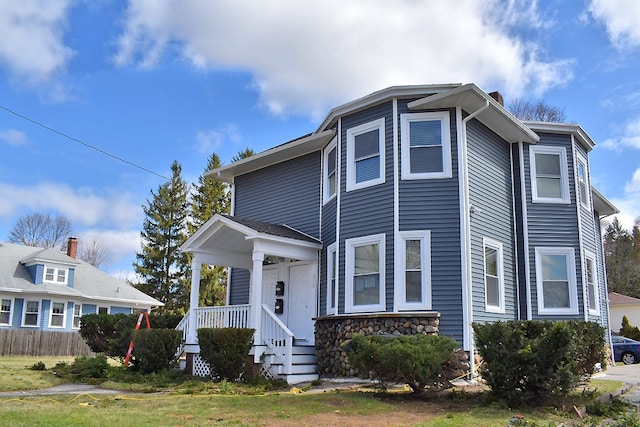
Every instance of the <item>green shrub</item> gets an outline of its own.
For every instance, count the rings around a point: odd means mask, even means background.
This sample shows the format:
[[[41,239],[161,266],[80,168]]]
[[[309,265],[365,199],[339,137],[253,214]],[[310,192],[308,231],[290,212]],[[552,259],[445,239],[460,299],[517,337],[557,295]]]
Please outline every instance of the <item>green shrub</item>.
[[[477,350],[483,359],[481,374],[495,396],[506,401],[510,404],[522,404],[533,405],[546,403],[553,399],[566,397],[579,383],[585,377],[593,373],[597,363],[602,363],[604,359],[604,329],[595,323],[579,322],[527,321],[509,321],[480,324],[473,324]]]
[[[232,381],[240,379],[244,373],[244,366],[253,342],[254,329],[236,328],[202,328],[197,330],[200,349],[200,357],[210,365],[212,372],[212,377],[219,379],[224,379]]]
[[[182,340],[182,332],[174,329],[141,329],[133,332],[134,347],[133,352],[134,364],[141,373],[146,373],[157,372],[169,369],[176,366],[177,358],[176,351]]]
[[[95,382],[106,379],[109,369],[107,358],[103,353],[94,357],[81,356],[75,359],[73,363],[69,364],[62,362],[57,364],[54,368],[55,374],[58,376],[74,382]]]
[[[622,323],[622,327],[619,332],[619,335],[632,339],[640,341],[640,329],[635,326],[631,326],[627,317],[623,315]]]
[[[374,378],[380,380],[383,384],[390,383],[401,383],[408,384],[414,392],[419,392],[442,389],[449,386],[448,380],[444,377],[443,365],[452,359],[454,350],[460,346],[456,341],[448,337],[419,335],[389,336],[377,335],[365,336],[354,333],[348,353],[349,363],[356,368],[361,376]]]
[[[39,361],[31,366],[32,367],[28,367],[29,370],[40,371],[44,371],[46,370],[46,366],[43,361]]]

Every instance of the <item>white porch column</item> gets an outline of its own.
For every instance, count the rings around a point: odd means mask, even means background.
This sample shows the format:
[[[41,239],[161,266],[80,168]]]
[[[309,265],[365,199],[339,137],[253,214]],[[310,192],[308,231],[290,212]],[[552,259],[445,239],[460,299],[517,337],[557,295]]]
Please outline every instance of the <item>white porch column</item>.
[[[186,339],[186,345],[198,345],[197,334],[197,318],[196,309],[199,305],[199,288],[201,277],[201,271],[202,263],[194,257],[191,267],[192,269],[192,274],[190,296],[189,312],[188,327],[188,331]]]
[[[252,258],[253,266],[251,271],[250,296],[251,307],[250,316],[250,327],[255,328],[254,345],[262,345],[261,328],[261,312],[262,290],[262,273],[263,269],[264,253],[254,251],[252,254]]]

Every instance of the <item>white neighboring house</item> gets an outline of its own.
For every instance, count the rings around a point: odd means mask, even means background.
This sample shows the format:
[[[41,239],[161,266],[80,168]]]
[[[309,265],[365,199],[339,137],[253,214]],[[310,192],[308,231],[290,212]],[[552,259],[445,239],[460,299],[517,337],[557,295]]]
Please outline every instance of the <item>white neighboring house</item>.
[[[611,330],[617,332],[621,329],[623,316],[626,316],[631,326],[640,327],[640,299],[614,292],[609,292],[608,297],[609,301],[610,319]]]
[[[79,330],[81,315],[103,313],[116,314],[120,313],[127,314],[143,311],[149,311],[164,304],[140,291],[123,281],[119,280],[83,261],[76,258],[78,241],[70,237],[67,253],[54,249],[45,249],[0,242],[0,328],[15,329],[33,329],[71,332]]]

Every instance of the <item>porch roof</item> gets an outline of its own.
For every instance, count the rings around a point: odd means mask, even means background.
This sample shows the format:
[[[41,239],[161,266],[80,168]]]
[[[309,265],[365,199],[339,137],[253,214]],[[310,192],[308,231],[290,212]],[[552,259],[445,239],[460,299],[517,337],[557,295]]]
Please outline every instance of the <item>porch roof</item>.
[[[321,241],[286,225],[281,225],[239,218],[227,215],[216,214],[193,234],[181,247],[180,251],[193,253],[195,260],[208,264],[252,269],[253,254],[258,253],[301,260],[318,261],[318,252],[322,247]]]

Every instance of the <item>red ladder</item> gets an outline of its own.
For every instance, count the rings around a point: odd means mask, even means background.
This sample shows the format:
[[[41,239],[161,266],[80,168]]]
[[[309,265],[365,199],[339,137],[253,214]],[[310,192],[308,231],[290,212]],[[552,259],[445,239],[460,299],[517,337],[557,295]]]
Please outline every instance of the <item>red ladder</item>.
[[[140,313],[135,328],[135,330],[139,330],[140,328],[143,317],[147,320],[146,321],[147,329],[151,329],[149,317],[148,312],[145,311]],[[133,339],[132,337],[124,362],[124,366],[128,366],[129,361],[133,351],[134,343]]]

